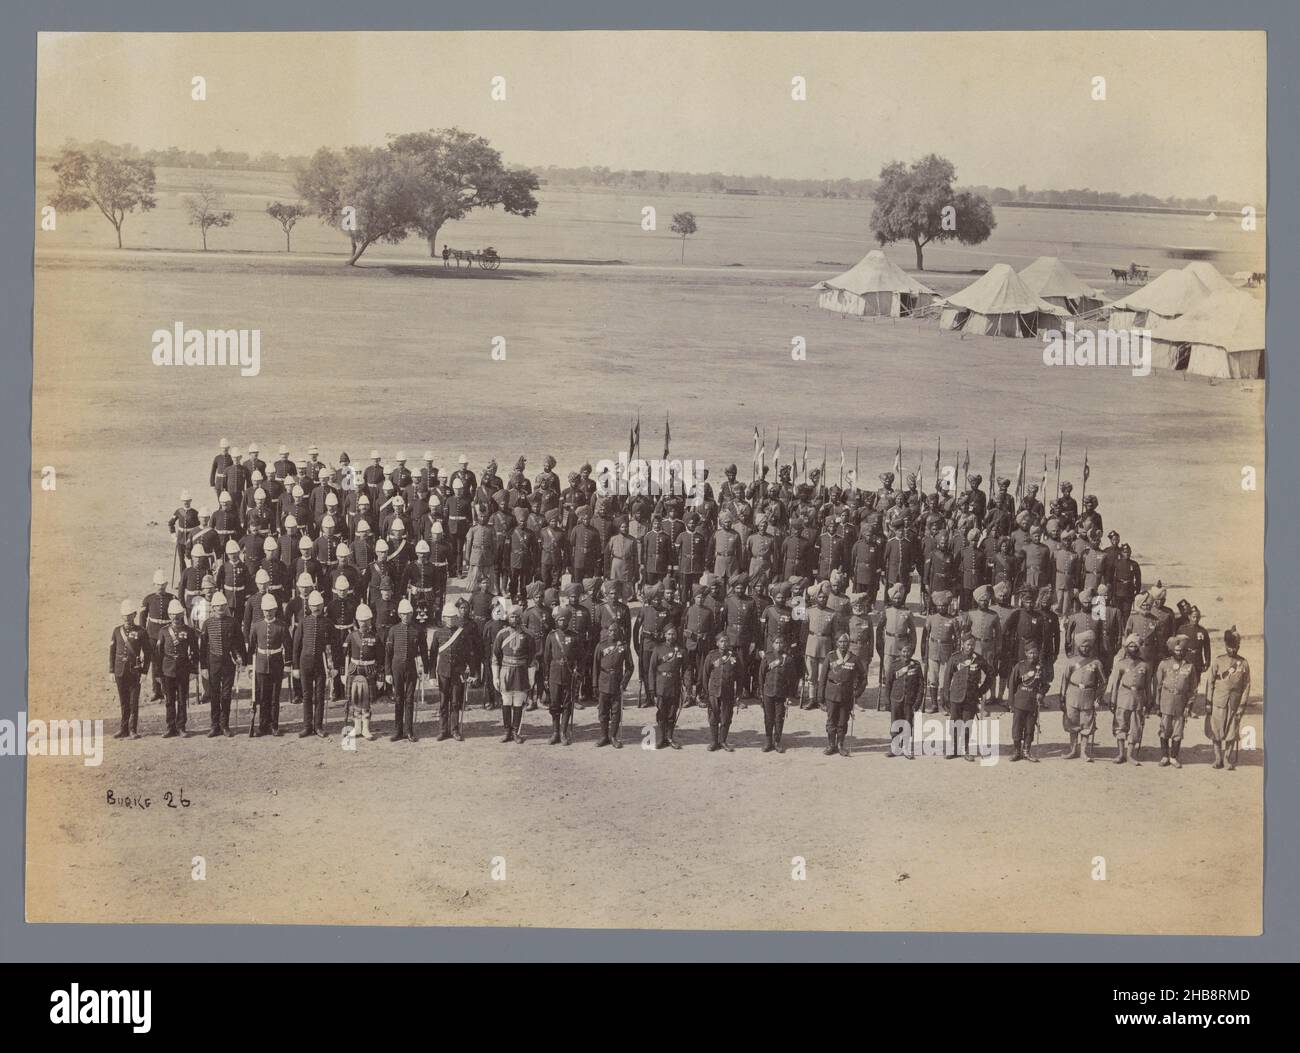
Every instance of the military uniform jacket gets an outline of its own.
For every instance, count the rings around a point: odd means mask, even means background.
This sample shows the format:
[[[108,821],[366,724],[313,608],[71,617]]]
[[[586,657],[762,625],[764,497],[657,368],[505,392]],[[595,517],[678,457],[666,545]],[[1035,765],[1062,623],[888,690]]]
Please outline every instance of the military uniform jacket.
[[[331,644],[340,645],[356,624],[356,611],[360,601],[357,596],[350,592],[346,594],[335,595],[326,605],[326,617],[331,633]]]
[[[866,679],[866,668],[860,660],[850,652],[842,655],[837,650],[830,655],[827,665],[824,698],[827,703],[852,703],[865,685]]]
[[[521,618],[522,630],[532,638],[535,658],[541,658],[546,637],[553,627],[550,612],[542,606],[531,606],[524,611]]]
[[[576,682],[580,643],[579,638],[571,632],[557,628],[547,636],[544,651],[543,666],[546,671],[546,682],[550,690],[557,691],[571,687]]]
[[[1194,663],[1186,660],[1180,662],[1172,656],[1162,661],[1158,666],[1153,687],[1153,693],[1161,715],[1182,715],[1193,697],[1196,684],[1196,671]]]
[[[187,625],[176,626],[169,624],[160,633],[157,642],[159,654],[158,667],[159,675],[184,679],[189,675],[198,662],[199,654],[197,634]]]
[[[920,704],[925,686],[925,676],[919,662],[914,659],[910,659],[896,670],[889,691],[891,706],[898,705],[913,711]]]
[[[949,704],[958,703],[969,705],[976,704],[989,686],[992,675],[992,670],[986,661],[976,653],[968,657],[959,651],[948,659],[947,670],[946,700]]]
[[[1084,610],[1078,611],[1069,617],[1065,622],[1064,637],[1065,651],[1067,655],[1074,655],[1074,638],[1078,635],[1085,632],[1095,632],[1099,628],[1093,617],[1091,608]]]
[[[706,605],[694,604],[687,609],[685,616],[684,644],[688,652],[695,653],[702,649],[712,652],[711,644],[716,636],[714,611]]]
[[[630,640],[630,630],[631,618],[630,609],[620,601],[616,602],[606,602],[594,611],[594,622],[599,633],[603,634],[610,624],[617,623],[622,631],[622,640]]]
[[[475,666],[478,660],[479,634],[473,622],[466,622],[462,620],[462,624],[456,626],[445,624],[434,629],[429,659],[438,677],[458,678]]]
[[[923,632],[922,651],[923,655],[928,661],[946,663],[949,658],[960,649],[960,622],[959,618],[939,612],[927,616]]]
[[[1142,579],[1140,565],[1130,558],[1116,557],[1110,567],[1109,583],[1112,598],[1118,603],[1132,601],[1142,590]]]
[[[200,651],[202,662],[208,669],[215,669],[230,665],[237,661],[246,661],[247,653],[243,637],[240,633],[233,617],[229,614],[219,615],[213,614],[204,622],[200,635]]]
[[[917,642],[915,626],[910,612],[903,608],[891,606],[885,609],[879,620],[877,627],[877,651],[880,655],[892,657],[912,652]]]
[[[253,624],[249,642],[249,649],[256,674],[270,675],[277,678],[283,674],[285,660],[291,645],[289,630],[279,621],[260,621]]]
[[[600,565],[603,553],[603,540],[598,532],[587,523],[579,522],[570,533],[569,541],[574,577],[591,576]]]
[[[1045,544],[1030,541],[1025,545],[1022,552],[1024,585],[1038,589],[1052,583],[1052,552]]]
[[[888,538],[885,544],[883,562],[885,575],[888,582],[892,583],[909,581],[912,568],[913,556],[911,544],[906,537],[896,537]]]
[[[1040,698],[1046,694],[1048,686],[1048,675],[1041,662],[1031,662],[1023,659],[1015,665],[1012,670],[1009,688],[1014,709],[1024,711],[1035,711],[1038,707]]]
[[[669,646],[665,644],[659,646],[652,652],[649,665],[649,681],[652,692],[659,698],[674,699],[679,696],[688,660],[687,652],[679,645]]]
[[[524,527],[516,527],[508,536],[508,557],[511,570],[527,573],[533,569],[533,534]]]
[[[1045,661],[1052,651],[1049,645],[1047,621],[1042,611],[1035,609],[1020,608],[1013,611],[1005,630],[1009,637],[1014,635],[1016,660],[1024,658],[1026,646],[1031,640],[1039,645],[1041,655]]]
[[[763,651],[771,651],[778,640],[785,644],[785,650],[789,651],[796,640],[796,625],[790,610],[783,604],[772,603],[767,607],[762,616],[763,636]]]
[[[150,663],[150,651],[147,634],[138,626],[119,625],[115,629],[110,641],[109,656],[110,671],[117,677],[132,676],[141,676],[148,670]]]
[[[809,539],[800,534],[793,534],[784,541],[782,548],[783,571],[784,577],[802,576],[808,568],[812,545]]]
[[[529,687],[528,669],[540,658],[537,641],[524,630],[507,626],[497,634],[492,651],[494,667],[500,667],[501,691],[526,691]]]
[[[417,659],[427,667],[428,655],[425,630],[412,622],[408,624],[400,622],[390,627],[384,640],[384,646],[386,654],[387,674],[392,675],[399,669],[403,670],[408,676],[415,672]]]
[[[676,540],[676,562],[680,572],[688,575],[702,574],[705,568],[708,543],[706,535],[698,527],[692,531],[683,530]]]
[[[592,680],[598,695],[615,695],[624,691],[633,674],[632,650],[624,640],[602,642],[595,649],[593,655]]]
[[[1103,582],[1106,562],[1105,554],[1102,550],[1090,547],[1082,555],[1081,561],[1082,579],[1082,586],[1095,592],[1097,586]]]
[[[156,640],[164,627],[171,622],[167,612],[168,607],[174,597],[169,591],[151,593],[145,596],[141,604],[144,614],[142,627],[151,640]]]
[[[968,544],[961,550],[960,565],[963,589],[971,591],[989,582],[989,561],[984,551],[978,546],[974,544]]]
[[[673,544],[670,535],[662,529],[647,532],[643,540],[644,566],[647,573],[658,575],[664,575],[672,562],[673,552]]]
[[[1074,709],[1087,710],[1094,709],[1105,691],[1106,679],[1100,659],[1095,656],[1086,657],[1078,656],[1067,663],[1063,676],[1061,693],[1063,705]]]
[[[739,657],[733,652],[726,652],[714,647],[705,658],[701,679],[709,698],[721,702],[734,701],[736,696],[736,686],[739,669]]]
[[[308,613],[301,620],[294,629],[292,640],[292,666],[306,674],[325,668],[325,660],[332,638],[332,629],[327,616]]]
[[[564,533],[556,526],[547,524],[540,533],[540,561],[542,566],[566,566],[566,541]]]
[[[818,576],[822,578],[828,578],[832,570],[839,568],[844,561],[840,538],[831,533],[825,532],[817,539],[816,554]]]
[[[881,557],[880,544],[872,537],[859,537],[852,547],[850,561],[855,584],[863,585],[869,584],[874,576],[879,573]]]
[[[728,597],[724,605],[725,629],[729,641],[736,647],[743,647],[756,642],[758,633],[758,622],[756,605],[752,597],[742,597],[734,594]]]
[[[616,534],[609,540],[607,548],[610,564],[610,579],[626,582],[636,581],[639,576],[638,565],[638,542],[630,536]]]
[[[976,652],[992,665],[999,662],[1002,648],[1002,625],[1001,620],[996,612],[978,607],[961,615],[961,628],[975,637]]]
[[[1125,637],[1131,634],[1138,636],[1141,657],[1150,667],[1155,668],[1161,660],[1159,650],[1160,644],[1156,632],[1157,624],[1155,618],[1140,611],[1135,611],[1130,615],[1124,630]]]
[[[739,569],[740,536],[734,531],[728,528],[720,528],[713,536],[710,542],[710,548],[712,552],[713,573],[720,577],[726,577]]]
[[[1139,658],[1135,659],[1125,655],[1114,662],[1111,674],[1106,690],[1107,696],[1113,708],[1117,711],[1145,711],[1151,707],[1151,686],[1150,667]]]
[[[371,629],[364,633],[357,627],[348,634],[345,644],[346,661],[350,663],[352,671],[367,678],[374,678],[381,674],[384,668],[384,646],[383,641],[372,625]]]
[[[953,583],[954,569],[954,561],[952,556],[942,544],[935,544],[931,548],[923,569],[923,576],[927,591],[932,592],[950,589]]]
[[[801,664],[796,657],[788,652],[769,651],[765,655],[760,667],[760,679],[762,696],[766,698],[781,699],[787,698],[797,693],[801,669]]]
[[[1211,682],[1206,694],[1212,695],[1211,702],[1215,708],[1224,708],[1241,704],[1248,696],[1250,684],[1250,670],[1248,662],[1242,657],[1225,653],[1216,658],[1210,668]]]

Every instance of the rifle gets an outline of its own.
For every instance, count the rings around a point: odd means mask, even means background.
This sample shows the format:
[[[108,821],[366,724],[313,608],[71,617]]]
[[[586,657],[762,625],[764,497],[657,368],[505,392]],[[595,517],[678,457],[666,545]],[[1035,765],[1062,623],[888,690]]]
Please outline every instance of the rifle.
[[[256,690],[256,680],[252,665],[250,665],[250,671],[253,675],[253,687],[251,697],[251,711],[250,720],[249,737],[254,737],[257,724],[257,712],[258,706]]]

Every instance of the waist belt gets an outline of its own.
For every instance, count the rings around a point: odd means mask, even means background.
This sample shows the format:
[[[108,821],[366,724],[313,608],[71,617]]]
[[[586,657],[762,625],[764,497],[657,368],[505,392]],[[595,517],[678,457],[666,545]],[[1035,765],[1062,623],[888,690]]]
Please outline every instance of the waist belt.
[[[445,568],[445,567],[449,566],[449,563],[445,561],[441,562],[436,562],[432,563],[432,566]]]
[[[901,633],[895,633],[885,629],[885,635],[892,638],[901,638],[906,636],[909,634]]]
[[[367,660],[359,659],[353,659],[353,664],[360,666],[372,666],[376,664],[376,660],[374,659]]]
[[[528,662],[524,659],[513,657],[503,657],[501,663],[502,667],[510,668],[527,666]]]
[[[409,586],[410,591],[421,593],[431,592],[433,587],[415,586]]]
[[[148,621],[152,623],[165,624],[169,621],[165,618],[155,618],[149,615]]]
[[[339,624],[335,623],[334,628],[338,630],[346,629],[350,629],[355,626],[355,622],[344,624]]]
[[[258,649],[258,653],[268,655],[279,654],[283,654],[283,648],[267,649],[259,647]]]

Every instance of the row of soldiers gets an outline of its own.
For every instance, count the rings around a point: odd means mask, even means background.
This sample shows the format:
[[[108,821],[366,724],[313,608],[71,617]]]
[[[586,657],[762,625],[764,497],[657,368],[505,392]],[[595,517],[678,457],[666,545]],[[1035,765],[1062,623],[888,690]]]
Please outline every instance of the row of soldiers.
[[[1072,659],[1075,637],[1092,631],[1098,659],[1108,675],[1125,635],[1137,635],[1144,662],[1155,669],[1176,626],[1160,587],[1142,592],[1140,571],[1114,530],[1102,549],[1096,496],[1085,497],[1081,516],[1066,483],[1051,509],[1043,509],[1032,486],[1017,508],[1003,479],[987,498],[974,474],[962,495],[917,493],[914,477],[897,493],[887,472],[876,493],[792,484],[786,471],[777,484],[738,484],[734,464],[716,497],[706,480],[702,493],[602,497],[586,466],[561,491],[551,457],[533,484],[523,477],[524,458],[504,486],[489,463],[480,484],[462,463],[445,485],[427,453],[425,468],[411,474],[401,453],[391,472],[380,467],[377,451],[355,490],[345,455],[336,466],[290,461],[283,447],[270,483],[291,482],[302,509],[268,525],[263,514],[222,518],[216,528],[184,501],[172,519],[180,551],[192,544],[180,595],[206,600],[215,588],[235,596],[247,646],[263,593],[286,605],[287,578],[309,579],[330,611],[336,636],[349,629],[361,598],[388,624],[401,597],[410,603],[427,636],[439,625],[448,576],[465,576],[484,633],[500,632],[485,607],[500,588],[531,608],[520,615],[539,667],[553,611],[563,604],[584,609],[575,626],[578,692],[588,699],[597,691],[587,660],[604,641],[608,622],[616,620],[640,675],[643,700],[658,698],[655,653],[671,624],[687,660],[681,683],[687,703],[708,696],[703,666],[712,653],[715,624],[729,638],[742,699],[762,694],[765,656],[778,648],[804,675],[796,678],[804,706],[824,705],[840,632],[863,668],[880,655],[879,709],[889,700],[899,670],[920,649],[925,708],[933,712],[947,695],[947,667],[968,634],[991,673],[982,692],[1001,702],[1031,641],[1049,674],[1061,650]],[[265,483],[265,465],[255,459],[237,463],[227,448],[214,463],[213,480],[224,510],[234,504],[234,489],[254,514],[270,499],[240,482]],[[1190,632],[1196,681],[1209,664],[1208,638],[1194,609],[1177,618]],[[457,554],[448,537],[461,519],[453,500],[468,488],[466,543]],[[517,524],[502,541],[510,560],[507,579],[497,558],[498,520],[509,514]],[[224,562],[212,569],[212,531],[231,530]],[[381,533],[369,560],[371,493],[378,493]],[[635,592],[644,599],[634,626],[618,592]],[[915,572],[921,587],[921,619],[905,607]],[[528,706],[549,688],[535,677],[524,691]],[[412,548],[404,535],[408,497],[418,540]],[[155,640],[162,612],[145,610],[147,629]],[[623,608],[616,616],[593,617],[596,607]],[[302,553],[290,567],[281,556],[296,546]],[[572,602],[572,587],[587,593],[585,604]],[[566,604],[554,590],[569,577]],[[882,586],[889,604],[874,610]],[[481,679],[492,679],[483,657]]]

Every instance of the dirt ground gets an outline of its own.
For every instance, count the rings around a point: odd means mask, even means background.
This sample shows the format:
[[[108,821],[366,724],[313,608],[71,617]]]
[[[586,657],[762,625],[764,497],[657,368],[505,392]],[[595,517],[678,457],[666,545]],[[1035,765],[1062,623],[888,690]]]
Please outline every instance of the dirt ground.
[[[946,464],[964,447],[985,479],[995,438],[999,474],[1012,476],[1026,441],[1032,480],[1065,432],[1065,477],[1079,485],[1085,445],[1104,520],[1131,542],[1146,578],[1199,605],[1219,654],[1223,630],[1235,622],[1256,677],[1250,724],[1258,741],[1236,772],[1213,771],[1199,719],[1185,741],[1183,770],[1112,765],[1108,717],[1101,720],[1099,763],[1064,762],[1059,713],[1044,712],[1040,765],[885,760],[886,715],[858,711],[852,758],[824,757],[820,714],[792,712],[785,755],[760,755],[761,710],[737,715],[734,754],[706,754],[702,712],[688,710],[682,752],[637,749],[644,711],[629,697],[624,751],[594,750],[590,709],[573,747],[547,747],[539,711],[524,746],[501,745],[495,715],[471,709],[466,743],[362,743],[355,753],[330,740],[160,739],[161,706],[142,709],[143,740],[108,743],[103,765],[33,757],[29,763],[27,916],[31,921],[151,921],[774,929],[949,930],[1244,934],[1260,931],[1262,898],[1264,385],[1108,369],[1046,369],[1037,342],[940,335],[932,322],[853,321],[816,310],[808,274],[716,268],[512,266],[467,277],[399,259],[346,270],[335,259],[49,250],[36,258],[29,716],[111,718],[117,711],[105,653],[121,599],[143,597],[153,570],[172,562],[166,520],[183,486],[205,504],[206,474],[218,437],[301,453],[314,440],[325,457],[432,448],[445,468],[463,451],[474,465],[554,453],[561,473],[625,449],[629,416],[641,412],[644,449],[657,452],[665,413],[671,414],[673,456],[705,459],[716,480],[731,460],[746,468],[755,424],[789,457],[807,429],[815,463],[824,445],[834,481],[841,441],[872,483],[902,439],[907,470],[923,463],[928,486],[940,435]],[[262,329],[262,372],[152,366],[150,333],[174,325]],[[106,805],[107,791],[152,797],[149,810]],[[926,274],[945,293],[967,284],[970,275]],[[57,490],[40,488],[42,466],[57,467]],[[1242,491],[1244,465],[1258,469],[1258,490]],[[791,339],[806,339],[807,362],[791,361]],[[167,809],[161,795],[183,791],[189,807]],[[493,337],[506,338],[506,361],[490,357]],[[192,879],[194,856],[206,860],[205,880]],[[806,880],[792,880],[795,856],[806,861]]]

